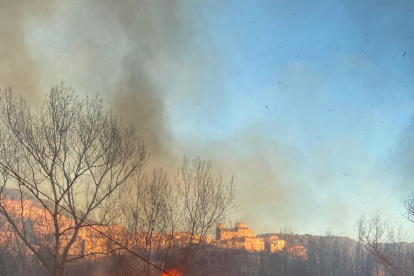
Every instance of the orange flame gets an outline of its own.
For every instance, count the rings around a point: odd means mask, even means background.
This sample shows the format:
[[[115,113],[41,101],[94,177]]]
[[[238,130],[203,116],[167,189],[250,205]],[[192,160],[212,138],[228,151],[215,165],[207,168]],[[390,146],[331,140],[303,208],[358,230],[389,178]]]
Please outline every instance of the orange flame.
[[[181,276],[182,274],[176,269],[167,269],[166,271],[170,274],[174,276]],[[160,276],[169,276],[169,275],[165,273],[161,273]]]

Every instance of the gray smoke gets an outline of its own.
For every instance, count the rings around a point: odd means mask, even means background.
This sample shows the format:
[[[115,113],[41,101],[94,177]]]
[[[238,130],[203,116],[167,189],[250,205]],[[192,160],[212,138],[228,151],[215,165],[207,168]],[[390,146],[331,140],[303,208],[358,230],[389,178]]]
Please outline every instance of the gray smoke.
[[[171,161],[169,154],[171,138],[168,129],[168,116],[166,112],[164,98],[167,93],[168,81],[163,76],[167,75],[173,79],[176,72],[172,70],[174,66],[184,62],[185,53],[191,49],[191,35],[193,24],[189,24],[190,16],[183,16],[175,1],[93,1],[78,3],[65,3],[53,4],[47,1],[15,1],[1,0],[0,19],[0,86],[12,86],[15,92],[23,95],[30,103],[39,103],[51,86],[63,81],[75,88],[78,93],[92,95],[100,93],[112,109],[125,121],[135,125],[153,158]]]
[[[0,84],[2,86],[12,87],[21,93],[30,101],[37,101],[36,93],[39,91],[39,71],[42,70],[38,65],[35,57],[31,54],[31,50],[26,39],[26,31],[25,26],[32,20],[41,20],[47,13],[49,7],[52,8],[52,1],[45,0],[37,1],[16,1],[0,0]]]

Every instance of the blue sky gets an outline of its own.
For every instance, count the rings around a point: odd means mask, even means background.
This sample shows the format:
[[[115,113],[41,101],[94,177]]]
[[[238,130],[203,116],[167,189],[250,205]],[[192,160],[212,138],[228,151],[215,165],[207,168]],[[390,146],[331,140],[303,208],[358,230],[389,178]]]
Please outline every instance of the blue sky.
[[[396,162],[404,153],[398,147],[412,122],[413,108],[413,62],[412,55],[414,39],[413,20],[410,16],[414,4],[409,2],[347,1],[225,1],[204,8],[205,26],[196,35],[196,41],[208,49],[202,52],[217,51],[222,58],[217,69],[207,73],[201,88],[205,94],[187,124],[171,128],[175,136],[198,149],[201,140],[205,150],[213,145],[219,153],[214,157],[232,160],[234,155],[247,159],[261,159],[269,168],[258,170],[248,177],[242,175],[240,215],[260,226],[260,231],[267,231],[284,223],[299,232],[321,233],[330,228],[334,233],[354,236],[355,221],[363,214],[370,215],[378,210],[391,219],[403,221],[401,217],[403,198],[410,189],[405,173]],[[188,110],[179,109],[170,112],[186,118]],[[258,199],[250,200],[256,189],[264,189],[258,195]],[[249,166],[235,163],[234,167],[243,166],[249,171]]]
[[[413,120],[414,112],[414,18],[414,1],[211,1],[202,4],[198,1],[125,1],[121,4],[115,1],[66,2],[61,4],[45,0],[38,4],[10,4],[9,12],[2,15],[2,35],[7,38],[0,43],[0,52],[5,69],[0,69],[0,84],[11,87],[35,101],[51,86],[64,80],[82,94],[102,93],[108,104],[142,128],[143,138],[152,150],[154,163],[169,167],[184,154],[190,157],[200,156],[212,159],[216,169],[226,176],[234,172],[238,185],[239,208],[234,219],[243,219],[259,232],[276,232],[286,226],[299,233],[323,234],[329,228],[334,234],[355,237],[355,221],[364,214],[369,216],[379,211],[409,231],[413,227],[402,218],[404,197],[414,189],[412,167],[414,160]]]

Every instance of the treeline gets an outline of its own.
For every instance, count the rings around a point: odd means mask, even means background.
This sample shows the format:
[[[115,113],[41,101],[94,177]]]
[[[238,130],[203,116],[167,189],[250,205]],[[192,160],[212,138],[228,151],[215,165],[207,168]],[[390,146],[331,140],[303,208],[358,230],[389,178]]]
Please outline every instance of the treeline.
[[[290,244],[296,244],[303,245],[307,250],[307,258],[296,256],[286,251],[281,251],[273,254],[267,253],[250,253],[240,250],[230,250],[225,253],[226,258],[223,258],[222,269],[222,274],[215,275],[244,276],[381,276],[396,275],[386,269],[386,267],[359,242],[346,237],[328,236],[295,235],[289,234],[276,234],[281,238],[286,240]],[[414,247],[410,244],[387,244],[388,249],[405,247],[399,251],[399,258],[403,260],[408,264],[414,265]],[[400,275],[414,275],[408,272]],[[393,257],[397,258],[395,249]]]
[[[150,256],[155,264],[162,264],[163,268],[167,270],[171,269],[184,270],[184,272],[176,275],[203,276],[224,275],[231,276],[377,276],[393,275],[372,255],[367,251],[361,243],[346,237],[276,234],[290,242],[294,242],[307,247],[307,257],[296,256],[286,251],[280,251],[272,254],[267,252],[251,253],[244,250],[223,249],[216,246],[212,243],[199,243],[196,251],[189,249],[188,244],[176,244],[172,246],[167,258],[161,254]],[[103,275],[107,276],[162,275],[159,270],[155,269],[146,270],[145,262],[133,255],[122,250],[117,250],[108,254],[97,257],[86,257],[67,266],[66,275]],[[0,275],[46,275],[41,263],[31,254],[17,253],[3,244],[0,248]],[[406,262],[413,262],[414,251],[411,244],[405,244],[404,256]],[[192,256],[191,265],[183,269],[184,261],[191,250]],[[134,252],[149,252],[146,248],[133,247]],[[112,246],[108,242],[108,249]]]

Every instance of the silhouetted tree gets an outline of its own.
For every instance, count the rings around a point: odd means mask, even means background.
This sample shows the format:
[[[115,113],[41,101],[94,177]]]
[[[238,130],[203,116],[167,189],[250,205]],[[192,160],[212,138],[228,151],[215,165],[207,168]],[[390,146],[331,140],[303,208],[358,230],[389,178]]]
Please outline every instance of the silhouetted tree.
[[[106,111],[100,98],[80,100],[72,89],[61,84],[52,88],[40,108],[34,110],[28,106],[23,98],[15,96],[11,89],[0,90],[0,170],[2,178],[0,184],[0,212],[6,219],[10,227],[27,248],[41,263],[49,275],[58,276],[64,275],[65,269],[67,263],[97,252],[81,252],[74,254],[71,250],[85,221],[103,224],[111,220],[108,211],[121,196],[121,189],[130,178],[139,173],[146,160],[146,152],[133,127],[125,127],[110,111]],[[30,211],[26,199],[30,199],[44,210],[44,224],[40,225],[35,220],[31,226],[27,215]],[[19,192],[14,201],[10,201],[9,188],[16,188]],[[70,223],[62,222],[62,215],[70,219]],[[64,211],[61,206],[65,207],[69,212]],[[48,229],[40,229],[46,225]]]

